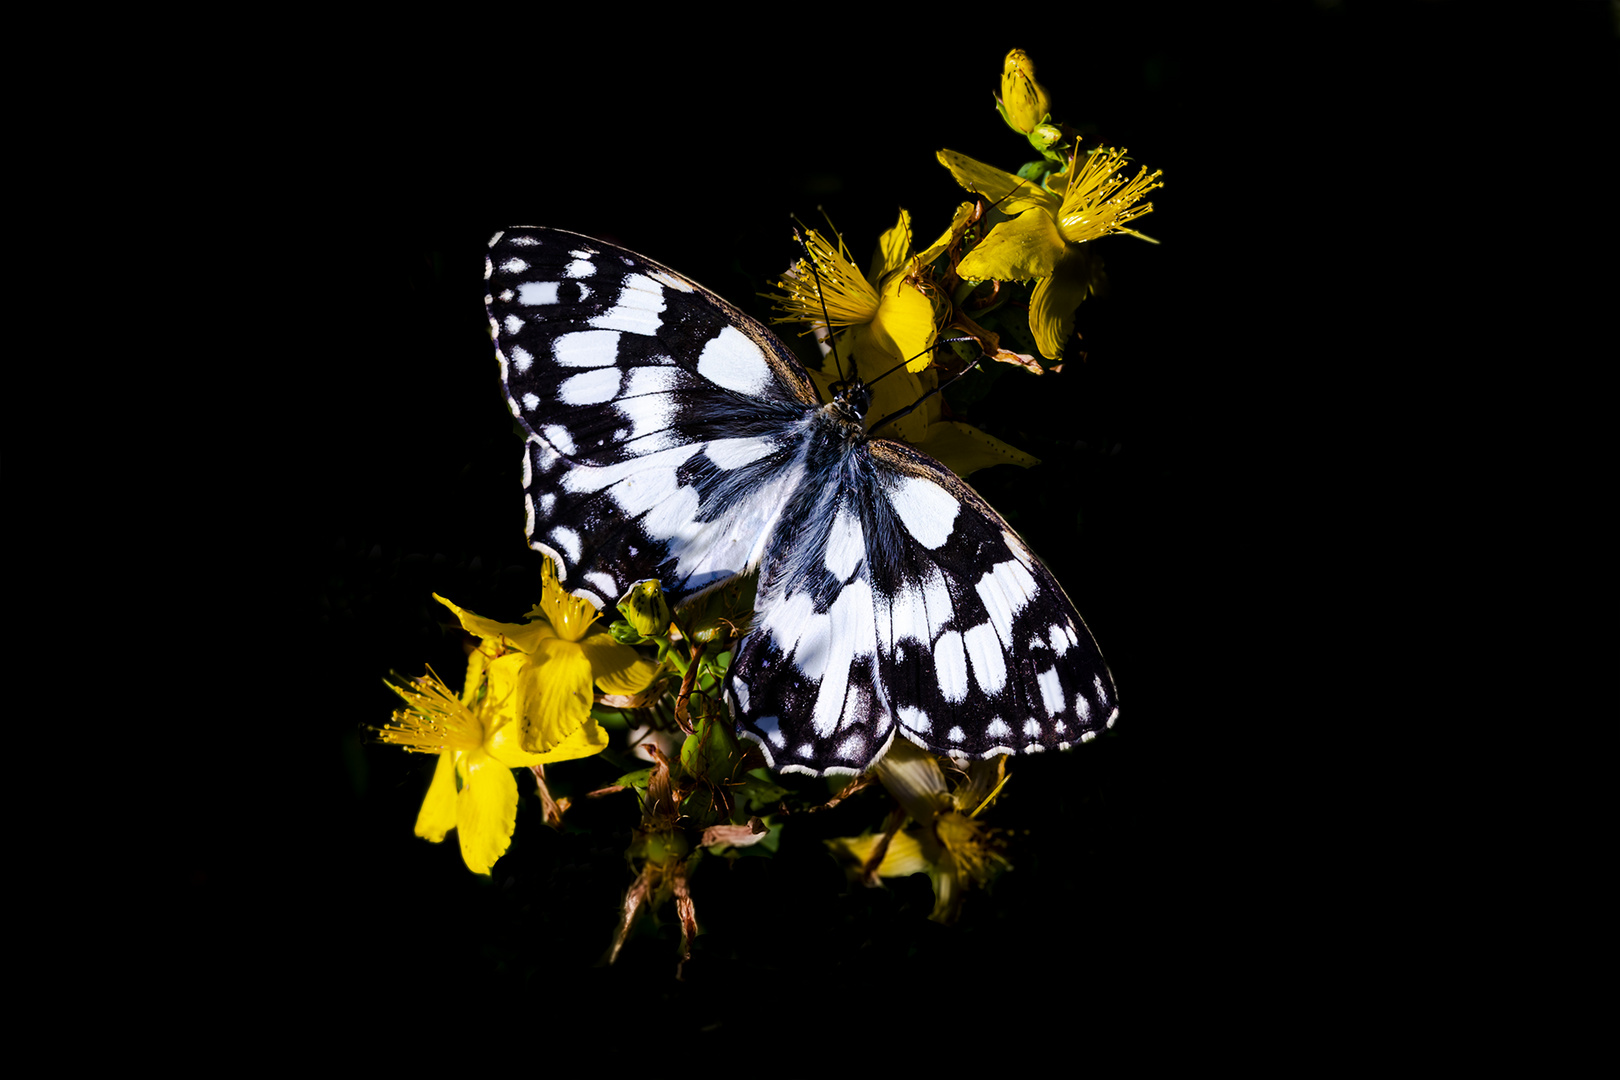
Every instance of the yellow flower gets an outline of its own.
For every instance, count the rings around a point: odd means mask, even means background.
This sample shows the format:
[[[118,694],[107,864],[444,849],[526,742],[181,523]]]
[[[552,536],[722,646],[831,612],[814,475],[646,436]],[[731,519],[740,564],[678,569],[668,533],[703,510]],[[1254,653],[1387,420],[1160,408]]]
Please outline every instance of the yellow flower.
[[[592,678],[609,693],[634,693],[649,685],[659,666],[600,632],[588,632],[598,613],[589,603],[562,592],[548,559],[542,571],[542,600],[536,611],[549,619],[516,626],[482,618],[436,596],[457,614],[463,627],[484,640],[471,654],[462,694],[458,697],[433,673],[393,688],[407,703],[380,732],[381,741],[440,757],[416,824],[416,835],[439,843],[450,829],[456,829],[464,861],[475,873],[487,873],[511,844],[519,793],[511,770],[589,756],[606,748],[607,739],[590,714]]]
[[[1123,233],[1156,242],[1126,225],[1153,210],[1152,203],[1138,204],[1148,193],[1162,185],[1160,170],[1149,175],[1144,167],[1128,182],[1119,171],[1126,155],[1124,150],[1098,149],[1082,162],[1074,158],[1065,174],[1049,178],[1049,189],[951,151],[940,151],[938,157],[963,187],[983,196],[1011,219],[999,224],[959,262],[958,272],[965,280],[1038,280],[1031,297],[1030,327],[1045,358],[1058,359],[1073,334],[1073,311],[1096,287],[1100,269],[1083,245],[1111,233]]]
[[[518,788],[511,769],[580,754],[527,755],[517,746],[514,679],[516,652],[492,659],[480,650],[471,655],[463,696],[459,699],[433,673],[393,688],[407,704],[380,733],[383,741],[414,751],[439,754],[437,768],[416,822],[415,835],[440,843],[451,828],[456,829],[464,862],[474,873],[488,873],[509,846],[518,806]]]
[[[557,580],[554,566],[548,558],[542,569],[542,598],[524,625],[507,624],[477,616],[440,597],[434,597],[454,611],[465,629],[491,643],[517,650],[523,657],[516,675],[521,750],[546,756],[547,761],[565,760],[598,752],[606,743],[590,713],[594,697],[593,682],[605,693],[632,696],[649,686],[660,668],[656,662],[644,659],[629,646],[614,640],[605,628],[591,629],[600,614],[589,601],[567,594]],[[566,747],[576,751],[554,756]]]
[[[903,360],[914,373],[930,364],[929,346],[935,335],[934,305],[913,280],[916,265],[910,255],[911,225],[909,213],[901,209],[897,224],[882,235],[869,273],[864,275],[853,263],[840,235],[835,230],[836,248],[816,230],[807,230],[806,244],[815,270],[803,259],[778,283],[784,294],[774,297],[778,314],[773,322],[806,322],[812,329],[829,326],[836,334],[834,345],[849,375],[852,363],[862,377],[870,380]]]
[[[918,872],[928,872],[934,886],[936,904],[930,918],[943,923],[955,920],[968,883],[983,884],[1009,865],[995,833],[976,822],[977,815],[995,798],[1007,780],[1004,756],[972,762],[954,786],[949,784],[937,758],[900,736],[871,771],[919,827],[891,835],[880,864],[867,870],[881,877],[905,876]],[[866,866],[876,856],[882,837],[869,836],[828,841],[829,846],[844,851]]]
[[[841,238],[835,231],[836,247],[811,229],[806,240],[816,267],[814,274],[803,259],[792,273],[778,282],[784,293],[775,297],[778,322],[801,321],[820,331],[830,323],[836,333],[831,343],[843,363],[846,377],[858,372],[863,379],[874,380],[867,428],[919,401],[939,385],[928,347],[936,332],[934,305],[914,282],[918,267],[926,267],[943,253],[973,209],[965,203],[946,232],[925,250],[910,255],[912,235],[909,214],[903,209],[895,226],[882,235],[870,278],[855,267]],[[932,455],[961,476],[994,464],[1009,463],[1030,467],[1038,460],[967,424],[943,420],[941,397],[936,393],[908,415],[885,426],[877,436],[901,440]],[[809,372],[824,400],[831,401],[837,370]],[[885,375],[905,360],[905,367]]]

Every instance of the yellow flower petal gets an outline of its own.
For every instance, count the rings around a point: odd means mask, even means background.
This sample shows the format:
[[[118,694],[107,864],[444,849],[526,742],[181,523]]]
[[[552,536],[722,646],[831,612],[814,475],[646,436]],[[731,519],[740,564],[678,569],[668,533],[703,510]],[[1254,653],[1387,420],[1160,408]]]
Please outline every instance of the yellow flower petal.
[[[1030,328],[1042,355],[1051,361],[1060,358],[1064,349],[1074,338],[1074,313],[1079,304],[1091,294],[1094,286],[1092,262],[1082,250],[1072,249],[1055,267],[1053,274],[1039,281],[1032,292],[1030,306]]]
[[[539,623],[509,624],[479,616],[458,606],[435,593],[434,598],[454,612],[464,629],[490,643],[504,641],[513,647],[525,652],[532,652]]]
[[[656,661],[645,659],[632,648],[616,641],[608,633],[601,632],[590,635],[580,643],[590,667],[596,684],[604,693],[630,696],[646,690],[663,666]]]
[[[415,835],[437,843],[443,840],[448,830],[457,825],[454,750],[440,754],[429,790],[420,810],[415,829]]]
[[[918,265],[927,266],[942,255],[962,234],[970,223],[974,212],[974,204],[970,202],[960,204],[954,213],[951,224],[935,242],[917,256]]]
[[[909,212],[901,208],[897,223],[881,235],[868,278],[872,282],[881,281],[887,276],[900,270],[906,266],[910,252],[912,233]]]
[[[941,421],[930,426],[926,436],[916,447],[937,459],[959,476],[965,477],[980,469],[999,464],[1011,464],[1027,468],[1039,464],[1039,459],[1014,448],[1001,440],[968,424],[954,421]]]
[[[929,348],[935,334],[933,303],[902,275],[896,275],[882,290],[879,310],[870,328],[871,334],[878,345],[891,359],[876,372],[863,365],[862,377],[873,378],[902,360],[907,361],[908,371],[920,371],[931,363]]]
[[[456,801],[456,827],[465,864],[475,873],[486,874],[507,849],[514,829],[518,802],[518,788],[510,768],[480,750],[465,755],[462,761],[463,785]]]
[[[578,730],[587,721],[593,698],[591,664],[579,644],[552,637],[541,642],[531,669],[522,688],[524,713],[522,721],[521,746],[525,752],[541,754],[549,752]]]
[[[1052,215],[1045,209],[1038,208],[1026,211],[1014,219],[999,224],[959,262],[958,271],[962,278],[972,281],[997,280],[1026,280],[1049,276],[1065,252],[1067,245]]]
[[[942,150],[937,153],[938,160],[949,169],[959,184],[967,190],[983,196],[1005,215],[1016,216],[1031,208],[1041,208],[1054,216],[1060,205],[1059,198],[1038,185],[993,166],[987,165],[950,150]]]

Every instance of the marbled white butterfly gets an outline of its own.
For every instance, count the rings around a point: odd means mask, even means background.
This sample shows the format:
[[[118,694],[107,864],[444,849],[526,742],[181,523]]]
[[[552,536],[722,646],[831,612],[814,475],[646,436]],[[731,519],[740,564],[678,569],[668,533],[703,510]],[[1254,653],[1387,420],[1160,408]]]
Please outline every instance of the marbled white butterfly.
[[[825,405],[798,360],[766,327],[699,285],[640,255],[574,233],[520,228],[495,235],[486,260],[486,305],[510,408],[527,433],[523,471],[530,545],[554,558],[565,586],[607,610],[638,580],[658,579],[673,606],[757,568],[760,572],[753,627],[736,650],[725,694],[741,735],[755,740],[774,769],[810,773],[857,773],[882,756],[897,732],[931,751],[976,757],[1057,748],[1090,739],[1118,716],[1113,680],[1093,639],[1060,585],[996,512],[944,465],[900,442],[868,436],[863,423],[869,394],[858,378]]]

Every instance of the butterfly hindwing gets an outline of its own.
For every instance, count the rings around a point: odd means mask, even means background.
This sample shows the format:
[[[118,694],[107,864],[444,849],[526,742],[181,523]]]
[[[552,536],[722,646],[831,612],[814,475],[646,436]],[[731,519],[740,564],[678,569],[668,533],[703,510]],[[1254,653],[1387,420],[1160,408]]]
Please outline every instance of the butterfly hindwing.
[[[524,472],[530,545],[556,558],[566,586],[608,609],[638,580],[657,578],[674,605],[759,567],[753,627],[736,649],[725,694],[740,729],[782,771],[857,772],[872,764],[898,734],[934,751],[975,757],[1058,748],[1089,739],[1117,717],[1113,681],[1091,636],[1059,584],[992,508],[942,464],[902,443],[871,438],[821,404],[807,374],[776,335],[714,294],[651,260],[598,240],[554,230],[532,229],[498,233],[486,261],[487,306],[509,406],[526,434]]]
[[[754,739],[781,771],[858,772],[898,734],[933,750],[974,757],[1066,747],[1094,736],[1117,717],[1113,681],[1091,636],[1057,582],[993,509],[949,470],[902,443],[873,439],[841,462],[837,479],[822,485],[822,505],[802,511],[805,528],[780,528],[767,548],[759,591],[758,626],[742,647],[730,692],[743,733]]]

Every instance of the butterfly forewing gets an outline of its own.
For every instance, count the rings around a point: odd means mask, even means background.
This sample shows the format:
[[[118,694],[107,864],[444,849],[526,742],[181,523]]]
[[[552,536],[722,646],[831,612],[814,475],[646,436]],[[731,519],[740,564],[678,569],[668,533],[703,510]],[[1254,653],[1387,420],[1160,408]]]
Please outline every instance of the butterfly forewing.
[[[808,376],[774,334],[718,297],[651,260],[575,233],[507,230],[490,243],[487,305],[510,406],[527,434],[524,472],[531,545],[557,558],[569,587],[608,608],[637,580],[657,578],[675,603],[759,567],[754,627],[736,651],[726,694],[740,729],[782,771],[857,772],[874,762],[898,733],[934,751],[976,756],[1064,747],[1091,737],[1117,717],[1113,682],[1094,641],[1058,583],[993,510],[940,463],[899,442],[868,439],[821,407]]]
[[[812,385],[778,339],[757,322],[673,271],[604,242],[552,230],[510,230],[495,238],[486,264],[489,314],[511,410],[527,433],[524,470],[530,542],[557,559],[564,581],[609,608],[636,580],[659,578],[675,603],[744,572],[783,501],[797,448],[789,433],[818,402]]]

